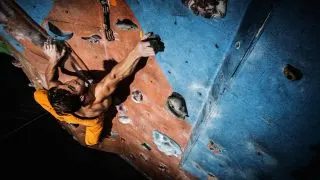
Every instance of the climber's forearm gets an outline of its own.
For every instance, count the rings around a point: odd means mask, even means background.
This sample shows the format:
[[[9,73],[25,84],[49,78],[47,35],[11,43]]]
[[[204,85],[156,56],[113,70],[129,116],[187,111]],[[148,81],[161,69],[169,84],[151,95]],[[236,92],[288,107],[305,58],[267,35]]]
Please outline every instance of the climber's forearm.
[[[58,80],[58,61],[54,60],[49,60],[49,64],[46,70],[45,76],[46,78],[46,82],[49,89],[58,85],[62,83],[59,81]]]

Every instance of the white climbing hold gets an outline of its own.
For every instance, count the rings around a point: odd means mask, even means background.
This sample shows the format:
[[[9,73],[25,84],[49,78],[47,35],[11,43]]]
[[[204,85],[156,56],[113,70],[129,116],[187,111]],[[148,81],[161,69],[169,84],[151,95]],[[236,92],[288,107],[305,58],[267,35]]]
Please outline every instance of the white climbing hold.
[[[35,85],[34,84],[30,82],[28,85],[30,87],[35,87]]]
[[[118,104],[120,105],[116,105],[117,112],[118,112],[120,116],[125,116],[127,111],[126,107],[122,104]]]
[[[127,116],[119,116],[119,119],[120,123],[124,124],[128,124],[132,122],[132,120]]]
[[[137,90],[133,91],[131,95],[132,99],[135,103],[141,103],[143,100],[143,96],[141,91],[140,90]]]
[[[153,136],[153,140],[159,150],[160,151],[164,153],[169,156],[173,156],[178,157],[182,152],[180,147],[176,142],[166,135],[156,130],[155,130],[152,132]]]

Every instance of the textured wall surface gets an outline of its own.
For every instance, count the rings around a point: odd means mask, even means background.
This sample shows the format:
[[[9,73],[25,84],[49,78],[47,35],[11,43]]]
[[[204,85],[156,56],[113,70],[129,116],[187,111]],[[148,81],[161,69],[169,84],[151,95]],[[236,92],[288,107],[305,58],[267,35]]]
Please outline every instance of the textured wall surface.
[[[74,1],[33,1],[17,0],[18,4],[43,28],[48,20],[68,32],[74,32],[74,36],[68,42],[90,70],[104,70],[103,61],[112,57],[118,62],[125,57],[139,37],[139,31],[121,31],[114,26],[117,19],[129,18],[135,22],[143,32],[154,32],[160,35],[166,47],[164,52],[149,60],[145,66],[138,72],[130,85],[129,94],[136,90],[141,90],[145,98],[142,104],[135,103],[128,95],[123,104],[127,110],[126,114],[132,121],[120,121],[119,114],[112,117],[112,137],[104,140],[101,146],[95,148],[119,154],[149,176],[158,179],[168,178],[179,179],[194,178],[189,173],[197,178],[204,179],[216,176],[221,179],[289,179],[298,173],[297,169],[306,166],[311,160],[314,147],[319,147],[319,114],[317,103],[320,99],[317,93],[320,89],[319,78],[319,63],[316,49],[320,28],[317,22],[320,16],[318,12],[319,3],[303,3],[298,1],[252,0],[228,0],[226,17],[219,19],[207,19],[194,15],[181,4],[180,0],[165,1],[161,0],[136,0],[118,1],[118,5],[111,9],[111,21],[113,30],[118,33],[118,41],[110,42],[102,41],[94,46],[82,41],[81,37],[96,33],[101,35],[102,20],[98,13],[102,11],[98,5],[88,0]],[[165,106],[167,98],[174,91],[180,93],[186,100],[189,116],[184,120],[173,117],[167,110]],[[24,41],[16,42],[17,38],[13,38],[2,28],[0,32],[2,37],[29,60],[42,74],[46,66],[46,60],[29,58],[34,56]],[[291,81],[284,76],[284,69],[288,63],[303,73],[301,80]],[[83,127],[70,130],[81,143],[83,139]]]
[[[216,175],[222,179],[292,179],[298,168],[308,165],[314,153],[314,147],[319,146],[319,130],[320,115],[317,104],[320,98],[316,93],[320,91],[319,76],[319,64],[317,50],[317,42],[319,38],[319,26],[317,22],[319,18],[318,3],[305,4],[298,1],[281,1],[276,3],[267,20],[260,38],[253,41],[252,46],[234,73],[224,87],[213,107],[213,114],[195,131],[199,133],[199,137],[192,146],[183,167],[197,176],[205,178],[209,172]],[[283,74],[283,70],[287,63],[301,70],[303,76],[301,80],[295,81],[288,80]],[[234,50],[230,49],[230,57],[234,55]],[[307,178],[308,174],[302,178]]]
[[[191,125],[195,125],[202,111],[212,84],[212,82],[218,71],[225,57],[227,51],[236,34],[239,25],[248,5],[248,0],[231,0],[228,5],[227,16],[223,19],[207,19],[193,15],[188,9],[183,6],[180,0],[174,0],[165,2],[160,0],[127,0],[127,1],[140,23],[143,30],[155,32],[159,34],[165,43],[166,48],[164,53],[157,55],[157,59],[170,84],[175,91],[180,93],[185,97],[190,116],[187,120]]]
[[[317,21],[319,14],[317,9],[318,3],[305,4],[298,1],[229,1],[226,19],[208,20],[198,17],[193,17],[187,12],[177,10],[178,2],[163,3],[162,1],[128,1],[141,23],[141,26],[148,30],[159,32],[172,48],[158,57],[159,63],[166,74],[172,87],[185,96],[191,113],[189,121],[193,126],[193,133],[181,164],[183,168],[200,178],[204,179],[211,175],[215,175],[222,179],[259,179],[263,178],[290,179],[297,168],[305,166],[310,162],[313,147],[319,143],[319,114],[317,108],[319,85],[318,79],[319,69],[316,52],[319,27]],[[304,77],[298,81],[289,81],[282,72],[287,63],[301,70]],[[215,42],[219,45],[218,49],[214,47]],[[186,59],[191,67],[184,63]],[[158,21],[148,19],[160,18]],[[199,98],[199,92],[204,96]]]

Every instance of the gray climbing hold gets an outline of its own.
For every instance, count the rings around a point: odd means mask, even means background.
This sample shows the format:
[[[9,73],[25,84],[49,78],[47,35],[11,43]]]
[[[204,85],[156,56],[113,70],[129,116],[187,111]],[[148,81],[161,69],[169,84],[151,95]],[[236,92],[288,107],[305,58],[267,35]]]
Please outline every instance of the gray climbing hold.
[[[188,113],[185,100],[184,99],[179,93],[175,92],[173,92],[168,98],[167,103],[168,109],[176,116],[180,118],[186,119],[184,118],[187,117],[188,117]]]
[[[85,40],[91,43],[98,43],[102,38],[98,35],[93,35],[89,37],[81,37],[81,39]]]
[[[168,170],[167,166],[165,165],[166,164],[160,163],[158,167],[158,169],[162,172],[167,172]]]
[[[66,33],[67,32],[63,32],[57,27],[50,22],[48,22],[46,29],[49,35],[54,39],[60,41],[65,41],[71,39],[73,37],[73,33],[72,32]]]
[[[119,133],[112,131],[110,133],[111,138],[112,137],[120,136],[119,135]]]
[[[77,137],[73,136],[73,138],[75,141],[79,141]]]
[[[120,123],[124,124],[128,124],[132,122],[132,120],[127,116],[120,116],[119,119]]]
[[[220,153],[222,152],[221,148],[214,142],[211,140],[210,140],[207,146],[210,151],[215,154]]]
[[[204,17],[205,18],[221,18],[225,17],[226,12],[227,0],[186,0],[182,0],[182,3],[190,9],[195,15],[199,15]]]
[[[176,142],[166,135],[156,130],[155,129],[152,133],[154,142],[157,146],[158,150],[164,153],[169,156],[174,156],[178,157],[182,152],[180,147]]]
[[[30,87],[34,87],[35,89],[35,85],[31,82],[27,85]]]
[[[239,41],[238,40],[235,44],[235,48],[238,50],[239,50],[241,46],[241,42]]]
[[[124,19],[122,20],[118,19],[116,23],[116,26],[122,30],[127,30],[136,29],[139,27],[129,19]]]
[[[136,103],[141,103],[143,100],[143,96],[141,91],[139,90],[135,90],[137,91],[133,91],[131,95],[132,95],[132,100]]]
[[[116,105],[117,112],[118,112],[120,116],[126,116],[127,108],[122,104],[118,104],[120,105]]]

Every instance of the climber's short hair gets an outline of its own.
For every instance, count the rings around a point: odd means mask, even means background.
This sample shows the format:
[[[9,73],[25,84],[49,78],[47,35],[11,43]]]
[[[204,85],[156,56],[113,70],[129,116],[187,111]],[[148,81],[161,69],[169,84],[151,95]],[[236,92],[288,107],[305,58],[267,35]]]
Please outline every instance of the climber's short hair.
[[[48,90],[48,99],[52,107],[53,107],[57,114],[62,115],[73,113],[77,111],[81,108],[82,103],[79,95],[72,94],[72,93],[64,89],[53,87]]]

